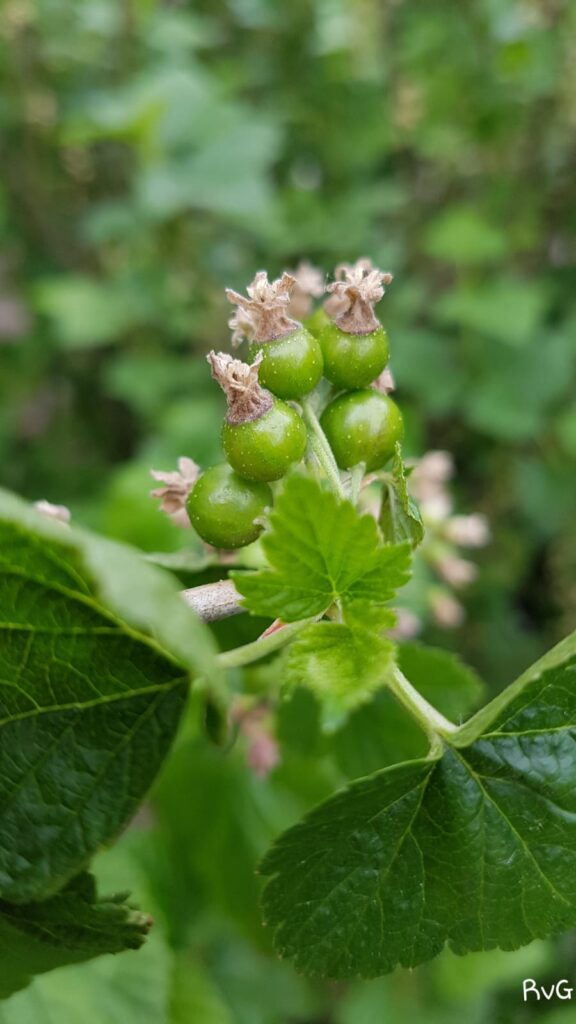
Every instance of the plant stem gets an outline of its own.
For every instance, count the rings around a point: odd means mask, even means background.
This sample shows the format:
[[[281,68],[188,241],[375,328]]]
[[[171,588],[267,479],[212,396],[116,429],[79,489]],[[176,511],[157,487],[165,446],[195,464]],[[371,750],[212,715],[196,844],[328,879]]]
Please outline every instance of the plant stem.
[[[352,468],[349,484],[350,494],[350,499],[354,505],[358,504],[362,484],[365,474],[366,466],[363,461]]]
[[[309,623],[315,621],[314,617],[285,625],[269,635],[260,638],[253,642],[219,654],[216,659],[218,665],[223,668],[234,668],[252,663],[281,648]]]
[[[199,586],[185,590],[181,592],[183,598],[202,620],[206,622],[211,622],[223,619],[240,613],[245,610],[240,603],[241,598],[232,581],[228,580],[222,580],[216,582]]]
[[[394,666],[391,674],[387,680],[388,685],[392,692],[424,730],[435,747],[439,737],[446,737],[456,732],[459,727],[447,719],[430,704],[421,695],[403,674],[398,667]]]
[[[312,448],[319,462],[336,493],[341,497],[345,497],[344,490],[337,464],[330,446],[314,410],[309,400],[305,400],[302,404],[305,419],[310,427],[311,433],[310,440]]]

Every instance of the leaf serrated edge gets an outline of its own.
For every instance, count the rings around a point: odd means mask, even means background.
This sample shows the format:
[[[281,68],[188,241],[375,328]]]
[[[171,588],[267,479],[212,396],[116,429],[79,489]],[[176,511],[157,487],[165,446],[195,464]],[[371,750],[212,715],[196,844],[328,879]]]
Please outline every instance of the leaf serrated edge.
[[[576,631],[561,641],[526,670],[521,676],[476,713],[450,736],[449,741],[451,745],[458,747],[464,747],[469,745],[479,738],[497,718],[523,691],[529,684],[539,679],[545,672],[564,664],[576,655]]]

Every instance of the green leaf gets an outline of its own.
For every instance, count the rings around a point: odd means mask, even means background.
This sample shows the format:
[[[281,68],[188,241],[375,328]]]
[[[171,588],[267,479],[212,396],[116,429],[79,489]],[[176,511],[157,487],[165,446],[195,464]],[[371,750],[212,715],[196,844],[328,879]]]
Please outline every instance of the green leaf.
[[[17,905],[0,901],[0,999],[4,999],[28,985],[32,977],[65,965],[85,961],[105,953],[115,953],[128,949],[137,949],[144,941],[151,924],[150,918],[135,911],[125,903],[125,893],[102,899],[97,896],[94,878],[88,874],[82,874],[74,879],[58,894],[43,902]]]
[[[214,677],[213,648],[209,630],[186,608],[169,576],[147,564],[133,550],[47,520],[5,492],[0,493],[0,899],[24,904],[51,896],[84,867],[93,853],[116,835],[134,813],[165,758],[177,729],[192,672]]]
[[[307,626],[291,645],[287,654],[285,680],[289,687],[307,686],[321,702],[325,724],[333,728],[353,709],[369,700],[375,689],[383,685],[386,672],[391,660],[394,647],[391,641],[375,632],[356,623],[320,622]],[[393,624],[394,616],[389,612],[389,625]]]
[[[211,978],[206,968],[201,963],[189,956],[181,955],[175,959],[170,1010],[170,1024],[191,1024],[196,1021],[200,1024],[235,1024],[232,1014]]]
[[[323,490],[313,479],[295,475],[287,481],[270,517],[271,530],[263,536],[261,543],[271,568],[248,573],[233,573],[232,577],[250,612],[283,619],[286,623],[320,614],[338,599],[345,603],[362,600],[384,605],[407,580],[410,557],[409,544],[383,546],[375,520],[370,515],[361,515],[350,502],[340,500],[333,493]]]
[[[274,931],[277,950],[307,972],[337,978],[359,975],[367,977],[389,972],[398,964],[410,968],[436,955],[446,943],[458,954],[497,947],[510,950],[576,925],[576,654],[573,638],[464,726],[441,756],[397,765],[358,781],[323,804],[278,840],[261,865],[264,873],[272,876],[264,892],[265,918]]]
[[[392,471],[392,479],[384,483],[379,522],[384,538],[389,543],[400,543],[407,540],[415,549],[424,539],[424,529],[418,505],[412,497],[408,494],[405,469],[401,452],[401,445],[396,443]]]
[[[499,261],[505,256],[508,248],[506,233],[488,221],[473,207],[459,205],[443,210],[431,223],[425,233],[424,238],[423,250],[428,255],[460,267],[481,265]]]
[[[538,279],[529,281],[510,276],[497,278],[475,286],[463,285],[459,289],[445,293],[434,303],[434,314],[440,322],[473,330],[511,346],[520,348],[528,343],[540,328],[549,302],[549,290],[545,282]]]
[[[38,307],[52,322],[54,334],[59,345],[72,349],[88,348],[114,342],[140,319],[137,299],[121,290],[115,282],[105,282],[83,275],[67,275],[66,277],[46,279],[36,287],[36,300]]]

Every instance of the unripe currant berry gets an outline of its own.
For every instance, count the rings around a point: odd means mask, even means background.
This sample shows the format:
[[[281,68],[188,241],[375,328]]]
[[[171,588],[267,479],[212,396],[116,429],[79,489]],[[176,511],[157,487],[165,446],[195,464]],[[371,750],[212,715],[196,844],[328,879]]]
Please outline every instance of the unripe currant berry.
[[[389,397],[373,389],[366,389],[346,393],[338,397],[327,406],[321,416],[321,424],[340,468],[349,469],[360,463],[365,463],[368,472],[381,468],[394,453],[395,445],[403,437],[403,420],[399,409]]]
[[[328,286],[331,296],[325,305],[335,322],[324,328],[319,338],[324,360],[324,376],[338,387],[345,389],[365,388],[379,376],[388,362],[389,350],[387,335],[374,314],[374,305],[384,294],[383,284],[392,281],[391,275],[378,270],[368,261],[362,260],[353,266],[343,265],[336,270],[341,279]]]
[[[250,481],[272,481],[280,479],[293,464],[301,460],[306,450],[307,434],[303,420],[294,409],[261,387],[258,380],[260,358],[251,367],[224,353],[211,352],[208,357],[213,375],[223,388],[228,400],[228,411],[222,430],[222,443],[227,460],[240,476]]]
[[[286,272],[275,282],[269,282],[265,272],[259,272],[248,289],[248,298],[232,290],[227,290],[227,298],[239,308],[230,322],[236,337],[240,335],[249,338],[251,342],[250,355],[252,359],[261,354],[259,377],[260,384],[281,399],[299,399],[314,389],[322,376],[323,363],[321,350],[317,339],[298,322],[290,317],[287,312],[292,291],[296,283],[295,278]]]
[[[321,306],[313,312],[302,321],[306,329],[317,338],[319,339],[321,334],[325,327],[329,326],[331,321],[325,309]]]
[[[339,388],[350,389],[366,387],[378,377],[388,362],[389,350],[387,335],[380,325],[372,332],[352,334],[344,331],[335,324],[329,324],[322,332],[319,339],[324,359],[324,376]]]
[[[272,505],[273,498],[271,488],[266,484],[244,480],[225,462],[205,471],[196,482],[187,500],[187,511],[191,524],[204,541],[218,548],[231,549],[239,548],[255,541],[263,530],[261,519],[266,509]]]
[[[323,367],[322,353],[318,340],[301,325],[295,330],[281,338],[260,344],[253,342],[250,347],[250,355],[253,359],[261,352],[262,358],[259,374],[260,383],[278,397],[284,399],[298,399],[312,391],[317,385],[322,375]]]

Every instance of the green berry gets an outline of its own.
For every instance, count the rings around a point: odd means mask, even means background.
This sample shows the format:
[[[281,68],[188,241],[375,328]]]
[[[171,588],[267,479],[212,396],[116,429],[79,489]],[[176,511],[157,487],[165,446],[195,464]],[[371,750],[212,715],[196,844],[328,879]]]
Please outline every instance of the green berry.
[[[322,331],[319,339],[324,360],[324,376],[338,387],[345,389],[365,388],[377,378],[388,362],[389,350],[387,335],[382,326],[368,333],[351,334],[344,331],[334,324],[330,324]]]
[[[254,342],[250,349],[250,357],[255,358],[260,352],[263,357],[259,367],[259,383],[281,399],[297,399],[307,394],[315,388],[322,375],[323,364],[321,348],[316,338],[302,326],[282,338],[258,344]]]
[[[331,323],[330,319],[323,306],[321,306],[303,320],[304,327],[313,335],[318,338],[325,327],[330,325]]]
[[[321,417],[321,424],[340,468],[348,469],[364,461],[367,471],[373,471],[383,466],[394,453],[395,444],[402,438],[403,432],[402,416],[397,406],[388,396],[373,389],[366,389],[347,393],[338,397],[327,406]]]
[[[255,520],[262,517],[267,507],[271,506],[273,498],[271,489],[267,484],[248,481],[238,476],[228,464],[222,463],[209,469],[200,476],[188,497],[187,509],[191,524],[202,539],[215,547],[229,549],[242,547],[255,541],[262,531],[263,525]]]
[[[222,430],[222,441],[225,455],[233,469],[246,480],[257,481],[274,481],[284,476],[292,464],[301,461],[306,448],[307,434],[303,420],[290,406],[275,398],[271,406],[263,413],[243,422],[225,421]]]

